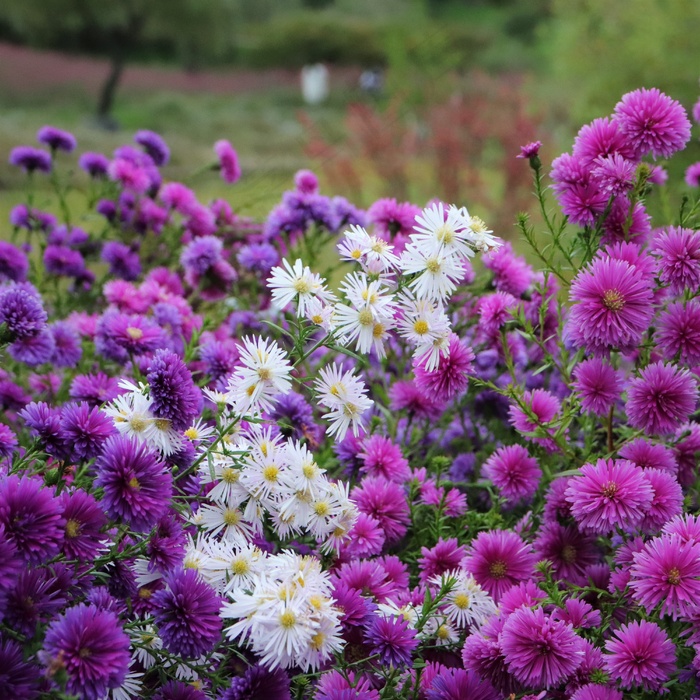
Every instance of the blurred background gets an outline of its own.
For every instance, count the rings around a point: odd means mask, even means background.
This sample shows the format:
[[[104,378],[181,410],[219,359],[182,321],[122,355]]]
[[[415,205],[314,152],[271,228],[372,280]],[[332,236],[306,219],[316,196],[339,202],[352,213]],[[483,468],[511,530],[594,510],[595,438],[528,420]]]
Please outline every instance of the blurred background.
[[[567,148],[582,123],[611,112],[622,93],[641,86],[661,88],[690,109],[698,97],[700,68],[700,3],[693,0],[320,0],[2,0],[0,16],[0,221],[6,222],[10,206],[22,200],[23,174],[6,163],[12,145],[34,144],[37,128],[48,123],[76,133],[80,149],[108,153],[142,127],[162,133],[173,150],[165,175],[194,185],[203,200],[225,195],[239,213],[262,218],[292,184],[292,173],[305,166],[318,172],[325,193],[340,194],[365,207],[381,195],[409,199],[421,205],[434,195],[462,205],[485,218],[500,235],[509,235],[516,211],[532,207],[529,168],[515,157],[521,144],[540,138],[544,164]],[[226,186],[213,174],[193,181],[193,173],[213,158],[212,145],[219,138],[229,139],[241,155],[244,177],[235,187]],[[700,159],[697,138],[671,173],[680,182],[686,164]]]

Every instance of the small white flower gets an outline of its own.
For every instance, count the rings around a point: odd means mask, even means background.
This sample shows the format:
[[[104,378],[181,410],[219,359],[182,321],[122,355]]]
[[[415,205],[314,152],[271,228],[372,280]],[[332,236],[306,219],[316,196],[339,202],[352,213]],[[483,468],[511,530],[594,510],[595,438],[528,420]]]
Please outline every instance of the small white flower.
[[[287,355],[274,341],[258,337],[243,339],[243,348],[240,355],[241,366],[236,369],[228,381],[228,401],[238,409],[242,415],[251,410],[268,410],[273,407],[275,398],[278,394],[290,392],[291,386],[290,373],[292,368],[287,359]]]
[[[415,233],[411,235],[411,242],[416,246],[431,250],[436,246],[443,252],[465,258],[473,257],[474,253],[470,246],[472,233],[469,228],[470,219],[465,209],[459,209],[453,206],[449,206],[446,212],[442,203],[438,203],[425,208],[416,218]]]
[[[436,241],[428,244],[419,246],[413,243],[408,243],[401,257],[401,267],[404,273],[418,275],[408,284],[418,298],[443,302],[457,289],[457,283],[464,278],[464,269],[461,259],[453,253],[446,251]]]
[[[364,383],[349,372],[342,373],[335,364],[320,370],[320,378],[316,380],[315,387],[320,403],[331,410],[326,415],[326,419],[330,421],[329,435],[335,434],[338,441],[343,439],[348,429],[352,426],[354,435],[358,435],[362,424],[362,416],[373,405],[373,401],[365,395],[366,389]]]
[[[304,266],[300,259],[296,259],[293,268],[285,258],[283,262],[284,267],[273,267],[271,276],[268,280],[268,286],[272,291],[272,302],[275,307],[282,310],[297,297],[297,316],[305,316],[306,305],[310,300],[316,297],[329,301],[332,295],[324,286],[324,280],[318,274],[312,273],[310,269]]]

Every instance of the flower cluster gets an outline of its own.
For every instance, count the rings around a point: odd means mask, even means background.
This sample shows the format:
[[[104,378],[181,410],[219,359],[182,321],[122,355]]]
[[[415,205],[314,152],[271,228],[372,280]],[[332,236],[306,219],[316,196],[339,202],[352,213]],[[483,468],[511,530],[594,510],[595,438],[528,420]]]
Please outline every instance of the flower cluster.
[[[653,226],[649,206],[666,180],[662,162],[688,143],[692,126],[681,105],[653,88],[624,95],[611,116],[582,127],[571,152],[554,160],[550,178],[562,215],[551,213],[538,141],[516,153],[534,173],[542,232],[520,216],[517,226],[542,268],[536,268],[463,206],[378,200],[365,212],[342,198],[324,196],[314,173],[303,170],[263,224],[239,216],[225,199],[204,204],[190,187],[162,178],[171,150],[159,134],[144,130],[110,156],[88,151],[77,157],[83,184],[96,210],[71,211],[80,193],[67,197],[61,174],[78,145],[71,134],[48,126],[36,136],[44,148],[18,147],[9,159],[33,179],[48,173],[60,216],[35,208],[33,198],[11,210],[11,239],[0,244],[0,689],[7,698],[77,697],[89,700],[243,700],[524,699],[603,700],[700,697],[700,561],[698,381],[700,377],[700,206],[684,203],[675,222]],[[244,175],[231,143],[220,140],[209,170],[233,186]]]

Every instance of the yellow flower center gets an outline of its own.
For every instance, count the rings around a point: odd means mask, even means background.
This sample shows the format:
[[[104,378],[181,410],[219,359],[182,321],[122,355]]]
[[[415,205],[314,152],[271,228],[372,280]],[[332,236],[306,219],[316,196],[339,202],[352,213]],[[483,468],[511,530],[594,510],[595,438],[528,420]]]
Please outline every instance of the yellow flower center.
[[[461,610],[469,609],[468,608],[470,604],[470,600],[469,596],[463,593],[460,593],[455,596],[454,601],[455,606]]]
[[[327,515],[330,510],[329,504],[325,501],[320,501],[314,505],[314,510],[317,515],[322,517]]]
[[[140,484],[137,478],[136,477],[132,477],[129,481],[128,483],[129,487],[135,490],[139,490],[140,488]]]
[[[492,563],[489,567],[489,571],[492,576],[497,579],[505,578],[508,568],[506,562],[501,560],[497,561]]]
[[[450,228],[444,225],[436,231],[437,240],[441,242],[446,244],[450,244],[454,241],[455,233]]]
[[[281,626],[286,629],[292,628],[296,623],[296,617],[294,612],[287,610],[281,614],[279,618]]]
[[[157,418],[159,419],[155,419],[154,423],[157,429],[164,432],[168,431],[170,429],[171,423],[169,419]]]
[[[429,332],[429,327],[428,323],[425,320],[421,319],[415,322],[413,327],[415,332],[419,335],[423,335]]]
[[[270,369],[268,368],[260,368],[257,372],[260,379],[260,380],[265,381],[269,381],[271,378],[272,374]]]
[[[144,333],[143,333],[142,329],[135,327],[128,327],[126,330],[127,335],[133,340],[139,340],[143,337]]]
[[[679,568],[674,567],[669,571],[667,579],[669,584],[676,586],[680,584],[681,580],[681,574]]]
[[[232,484],[236,483],[239,479],[240,475],[239,471],[229,467],[225,467],[222,471],[222,479],[225,483]]]
[[[606,290],[603,295],[603,303],[605,307],[612,311],[620,311],[625,305],[625,300],[622,294],[616,289],[612,289],[610,290]]]
[[[130,419],[129,423],[132,430],[137,433],[143,432],[147,428],[149,421],[139,416],[135,416]]]
[[[435,274],[439,272],[441,268],[439,260],[436,257],[430,258],[426,261],[426,268],[430,273]]]
[[[322,632],[317,632],[311,639],[311,644],[312,648],[318,651],[322,647],[326,637]]]
[[[302,278],[303,279],[298,279],[294,282],[293,287],[296,292],[300,294],[305,294],[309,293],[311,289],[310,286],[306,280]]]
[[[223,517],[224,523],[228,526],[233,526],[237,525],[240,521],[241,517],[240,513],[236,510],[231,509],[227,509],[224,513]]]
[[[237,559],[232,563],[231,570],[235,575],[243,575],[249,573],[250,569],[249,563],[244,559]]]
[[[372,313],[369,309],[363,309],[358,315],[358,321],[360,325],[365,326],[374,326],[374,317]]]
[[[66,524],[66,535],[71,538],[77,537],[80,533],[80,523],[73,519],[69,519]]]
[[[270,482],[276,483],[278,478],[279,472],[279,468],[274,465],[270,465],[265,467],[262,473],[264,480]]]

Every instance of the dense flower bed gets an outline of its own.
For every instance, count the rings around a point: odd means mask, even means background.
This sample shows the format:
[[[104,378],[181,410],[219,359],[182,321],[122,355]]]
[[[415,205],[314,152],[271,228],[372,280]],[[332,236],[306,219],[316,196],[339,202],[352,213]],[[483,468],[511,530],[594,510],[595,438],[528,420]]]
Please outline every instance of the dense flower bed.
[[[204,206],[188,186],[160,178],[169,150],[157,133],[140,132],[111,157],[83,152],[77,163],[88,174],[83,210],[63,178],[77,144],[71,134],[46,126],[37,136],[44,148],[18,147],[9,159],[28,173],[27,201],[12,209],[9,241],[0,241],[0,680],[0,698],[183,699],[441,700],[691,698],[700,672],[700,520],[698,516],[698,370],[700,363],[700,239],[697,204],[686,198],[667,221],[653,226],[645,202],[662,194],[665,172],[656,158],[668,158],[690,140],[691,123],[680,105],[654,89],[625,94],[612,116],[582,127],[570,152],[554,160],[550,179],[563,215],[553,214],[536,142],[519,154],[532,169],[545,230],[536,232],[524,214],[517,224],[543,265],[537,271],[466,209],[434,201],[424,208],[382,199],[363,212],[340,197],[322,196],[314,173],[303,170],[263,226],[240,217],[222,199]],[[228,183],[241,177],[236,152],[221,140],[214,167]],[[37,209],[36,178],[50,178],[61,217]]]

